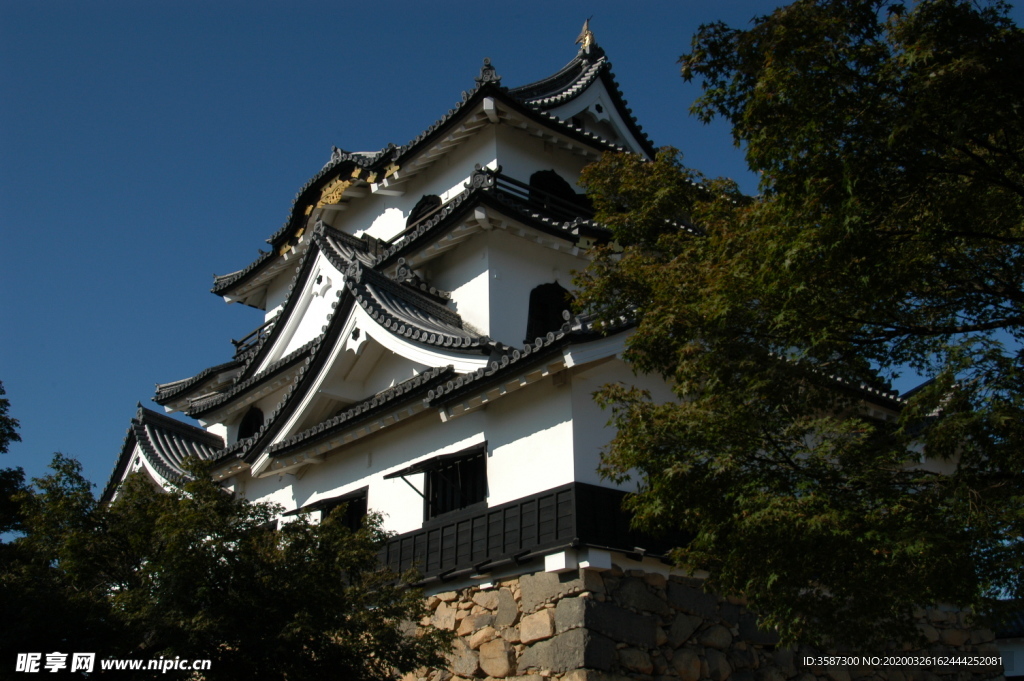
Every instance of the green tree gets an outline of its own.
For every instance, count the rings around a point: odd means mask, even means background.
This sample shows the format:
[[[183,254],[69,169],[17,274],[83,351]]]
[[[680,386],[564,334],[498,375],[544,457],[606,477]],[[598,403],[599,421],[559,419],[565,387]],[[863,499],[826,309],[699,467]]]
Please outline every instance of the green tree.
[[[345,526],[339,510],[318,524],[301,517],[275,529],[276,507],[235,498],[209,479],[208,470],[196,464],[192,479],[165,493],[140,474],[127,479],[110,505],[98,504],[77,462],[57,454],[52,465],[54,474],[35,480],[35,489],[23,499],[24,535],[15,541],[16,559],[2,569],[6,631],[0,643],[12,662],[14,652],[95,651],[100,658],[167,659],[211,659],[207,679],[382,679],[423,666],[440,666],[449,640],[446,632],[428,629],[418,633],[410,625],[426,613],[422,594],[380,564],[377,553],[386,536],[373,516],[356,532]]]
[[[18,492],[24,489],[24,471],[20,468],[1,468],[0,473],[0,533],[6,533],[18,529],[19,519],[15,497]],[[17,431],[19,424],[18,420],[9,415],[10,404],[8,399],[3,397],[6,393],[0,381],[0,454],[7,453],[10,443],[20,441],[20,436]]]
[[[642,391],[607,385],[598,398],[610,407],[619,433],[605,454],[603,471],[612,478],[638,477],[641,491],[628,502],[640,526],[684,528],[695,538],[674,553],[679,564],[710,571],[709,588],[745,596],[785,641],[874,643],[908,637],[913,606],[938,602],[985,608],[996,594],[1024,596],[1024,267],[1024,33],[1008,18],[1006,4],[924,0],[907,7],[877,0],[799,0],[738,30],[720,23],[702,26],[682,64],[683,77],[703,79],[703,93],[691,110],[702,119],[725,117],[760,182],[760,196],[744,198],[728,180],[709,180],[684,167],[676,151],[664,149],[654,162],[613,154],[583,174],[601,220],[611,228],[622,252],[599,248],[593,265],[580,279],[583,306],[609,319],[628,309],[638,322],[625,356],[637,370],[670,380],[680,402],[657,405]],[[888,399],[869,392],[908,367],[935,379],[909,399],[895,420],[875,419],[866,404]]]

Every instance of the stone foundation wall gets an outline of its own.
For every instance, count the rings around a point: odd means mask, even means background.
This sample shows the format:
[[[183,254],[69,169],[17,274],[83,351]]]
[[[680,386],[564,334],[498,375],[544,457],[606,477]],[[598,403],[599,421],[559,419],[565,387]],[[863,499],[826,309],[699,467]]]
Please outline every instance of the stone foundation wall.
[[[562,574],[540,572],[498,582],[489,590],[472,587],[429,596],[427,605],[433,614],[419,624],[453,630],[458,633],[448,669],[407,674],[402,681],[464,681],[483,678],[495,680],[531,675],[567,681],[623,681],[627,679],[658,681],[841,681],[887,679],[898,681],[976,681],[1002,678],[1002,667],[807,667],[801,661],[811,650],[776,648],[774,635],[757,630],[755,618],[740,604],[702,592],[699,580],[641,571],[613,569],[609,571],[580,570]],[[921,655],[997,655],[991,631],[968,629],[962,613],[934,609],[920,612],[922,631],[930,643]]]

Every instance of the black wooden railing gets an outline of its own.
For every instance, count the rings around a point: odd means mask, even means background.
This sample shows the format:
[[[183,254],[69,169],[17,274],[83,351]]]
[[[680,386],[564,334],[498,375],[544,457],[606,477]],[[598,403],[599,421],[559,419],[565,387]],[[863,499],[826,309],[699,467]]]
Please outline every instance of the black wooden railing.
[[[415,567],[426,577],[450,577],[477,572],[487,572],[504,564],[522,562],[560,547],[592,546],[632,553],[662,555],[670,547],[678,544],[679,538],[651,539],[631,529],[628,514],[620,508],[625,492],[583,483],[572,483],[494,507],[450,514],[427,522],[422,529],[396,536],[389,541],[382,552],[382,559],[392,570],[403,571]]]
[[[582,194],[570,198],[552,193],[502,174],[500,166],[497,170],[479,167],[475,171],[466,185],[467,189],[481,189],[495,193],[499,197],[524,208],[537,210],[548,216],[559,220],[568,221],[581,217],[587,219],[592,218],[594,213],[586,196]],[[397,243],[445,208],[449,204],[442,204],[424,215],[387,241],[388,245]]]
[[[276,319],[272,319],[265,322],[255,329],[240,339],[231,341],[235,348],[234,358],[236,359],[242,356],[261,342],[268,336]]]

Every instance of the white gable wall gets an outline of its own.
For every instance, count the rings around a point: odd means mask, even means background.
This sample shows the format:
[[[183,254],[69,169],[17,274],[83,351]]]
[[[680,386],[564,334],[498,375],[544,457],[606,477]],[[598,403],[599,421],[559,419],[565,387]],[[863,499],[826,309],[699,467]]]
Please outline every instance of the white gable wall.
[[[401,167],[392,183],[392,187],[403,192],[401,196],[387,195],[378,193],[350,201],[346,210],[334,213],[326,222],[335,228],[355,236],[365,233],[378,239],[386,241],[401,233],[406,227],[406,221],[414,206],[424,195],[431,194],[440,196],[443,202],[447,202],[463,191],[474,169],[474,164],[494,165],[495,155],[495,141],[494,126],[486,126],[450,152],[433,163],[428,169],[417,174],[405,182],[401,182],[402,172]]]
[[[530,175],[541,170],[554,170],[570,184],[576,184],[581,170],[590,163],[587,159],[557,147],[553,144],[531,135],[527,131],[503,125],[498,127],[497,138],[497,159],[502,168],[502,174],[529,184]]]
[[[586,129],[601,135],[613,142],[622,145],[635,153],[644,154],[643,147],[629,134],[629,129],[613,104],[613,99],[608,93],[603,83],[599,79],[576,98],[548,112],[564,120],[568,120],[575,116],[582,118]],[[598,125],[592,125],[595,121]]]
[[[344,286],[342,275],[333,267],[322,253],[318,253],[316,262],[300,293],[301,297],[289,318],[277,348],[269,354],[261,370],[281,358],[298,349],[321,334],[328,322],[328,317],[333,311],[332,304],[338,300],[337,294]]]

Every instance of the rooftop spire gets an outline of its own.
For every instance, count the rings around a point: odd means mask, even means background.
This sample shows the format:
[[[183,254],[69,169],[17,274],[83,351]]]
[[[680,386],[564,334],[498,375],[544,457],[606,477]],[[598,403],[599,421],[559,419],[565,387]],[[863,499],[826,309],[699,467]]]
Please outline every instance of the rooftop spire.
[[[596,44],[595,38],[593,33],[589,27],[589,18],[584,23],[581,31],[574,44],[581,44],[581,51],[589,54],[592,46]]]

